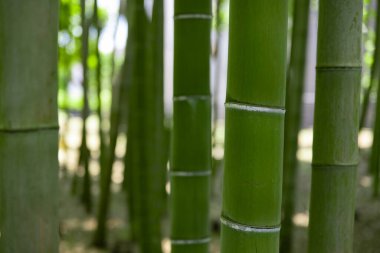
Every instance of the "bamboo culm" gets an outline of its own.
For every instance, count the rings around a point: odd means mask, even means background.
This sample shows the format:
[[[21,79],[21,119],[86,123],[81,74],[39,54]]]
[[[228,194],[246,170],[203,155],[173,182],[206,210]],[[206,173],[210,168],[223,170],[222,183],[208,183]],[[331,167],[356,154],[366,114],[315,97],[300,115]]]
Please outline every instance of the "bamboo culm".
[[[286,69],[287,27],[288,1],[270,0],[262,1],[254,0],[230,0],[230,19],[228,77],[226,104],[225,139],[225,166],[223,188],[223,207],[221,221],[222,225],[221,236],[221,253],[228,253],[236,252],[243,253],[249,253],[254,251],[258,253],[277,253],[279,249],[279,241],[281,217],[281,203],[284,129]]]
[[[375,49],[373,57],[374,60],[371,69],[370,83],[368,88],[366,89],[364,93],[361,111],[360,118],[359,128],[360,130],[365,126],[366,122],[366,118],[370,101],[370,99],[373,89],[378,85],[380,74],[380,14],[379,16],[380,10],[380,5],[378,2],[377,7],[376,17],[376,21],[375,28],[376,26],[375,39]]]
[[[33,253],[45,252],[58,253],[59,238],[58,233],[58,202],[59,198],[58,187],[58,162],[57,155],[58,151],[57,78],[58,44],[57,40],[58,26],[58,0],[37,0],[33,1],[25,0],[16,1],[10,0],[2,0],[0,6],[0,155],[0,253],[26,252]]]
[[[88,86],[88,66],[87,62],[88,54],[89,27],[89,25],[86,19],[86,4],[85,0],[81,0],[81,13],[82,37],[81,36],[82,44],[81,48],[82,72],[82,78],[83,98],[82,119],[83,123],[82,130],[82,139],[81,143],[80,152],[79,165],[83,166],[84,172],[82,188],[81,199],[87,213],[92,213],[92,206],[91,181],[91,177],[89,169],[89,165],[90,153],[89,149],[87,145],[87,139],[86,122],[89,115]]]
[[[282,226],[280,236],[280,252],[287,253],[291,252],[292,242],[293,221],[292,220],[295,208],[295,197],[297,178],[297,170],[298,164],[297,160],[298,136],[301,121],[302,107],[302,99],[304,83],[305,69],[309,16],[310,0],[294,0],[293,25],[290,59],[287,72],[286,107],[284,145],[283,200],[282,206],[283,210],[283,215]]]
[[[373,178],[373,196],[376,197],[379,195],[379,168],[380,164],[379,161],[380,139],[380,90],[378,87],[375,114],[375,121],[373,125],[373,131],[374,135],[371,153],[369,167],[369,171]],[[370,95],[372,90],[373,86],[379,87],[380,65],[380,5],[378,0],[377,8],[378,8],[377,14],[376,25],[376,32],[374,60],[371,73],[371,81],[370,86],[367,91],[364,98],[362,109],[362,118],[361,126],[364,126],[365,119],[365,115],[367,111],[366,105],[368,107]]]
[[[333,1],[327,0],[319,0],[319,17],[317,59],[316,90],[314,121],[314,131],[311,196],[310,205],[309,238],[308,253],[353,252],[353,238],[355,203],[356,173],[358,161],[358,142],[361,68],[362,12],[363,4],[361,0],[337,0]]]
[[[132,54],[131,65],[131,83],[128,96],[129,100],[126,168],[127,192],[132,234],[132,239],[136,241],[140,252],[161,252],[161,222],[162,208],[160,200],[164,191],[165,163],[160,163],[162,146],[159,135],[165,132],[156,130],[163,127],[163,115],[158,115],[159,111],[163,113],[163,108],[157,108],[158,101],[163,99],[162,93],[157,92],[157,85],[163,85],[163,81],[159,81],[160,77],[157,73],[162,72],[162,70],[155,71],[157,67],[163,66],[162,62],[157,64],[156,58],[163,54],[163,47],[159,48],[154,42],[158,41],[156,36],[163,37],[160,32],[154,32],[163,25],[163,1],[155,0],[153,7],[153,20],[149,21],[144,8],[144,0],[133,0],[129,6],[128,19],[131,23]],[[161,117],[161,121],[156,120]]]
[[[171,189],[170,198],[171,230],[171,244],[172,253],[209,253],[210,230],[209,211],[211,164],[211,108],[210,85],[210,53],[211,44],[210,40],[211,20],[211,0],[174,0],[174,63],[173,126],[171,143],[170,182]]]

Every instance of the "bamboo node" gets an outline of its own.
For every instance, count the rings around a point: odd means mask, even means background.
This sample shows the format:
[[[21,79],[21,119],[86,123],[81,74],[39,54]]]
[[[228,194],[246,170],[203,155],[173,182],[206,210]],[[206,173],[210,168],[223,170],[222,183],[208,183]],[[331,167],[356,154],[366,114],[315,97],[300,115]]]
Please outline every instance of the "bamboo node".
[[[191,13],[187,14],[178,14],[173,16],[174,20],[187,19],[201,19],[210,20],[214,17],[210,14],[194,13]]]
[[[250,233],[254,232],[255,233],[276,233],[280,232],[281,227],[280,226],[270,227],[257,227],[246,225],[240,224],[227,219],[223,217],[221,217],[220,220],[222,224],[228,227],[238,231]]]
[[[204,171],[170,171],[169,174],[172,177],[197,177],[210,176],[211,174],[211,170],[208,170]]]
[[[22,127],[14,128],[0,128],[0,133],[14,133],[31,132],[41,131],[48,130],[46,131],[53,130],[59,130],[59,125],[41,125],[43,126],[28,127],[20,128]]]
[[[194,95],[190,96],[177,96],[173,97],[173,101],[181,101],[198,100],[210,100],[211,98],[210,96],[206,95]]]
[[[228,103],[225,103],[225,108],[228,109],[233,109],[237,110],[250,111],[266,113],[277,114],[285,114],[285,109],[272,107],[259,106],[255,105],[243,104],[230,102],[226,102]]]
[[[206,244],[210,242],[211,240],[211,238],[207,237],[209,238],[195,239],[189,239],[175,240],[171,239],[171,244],[174,245],[187,245],[202,244]]]

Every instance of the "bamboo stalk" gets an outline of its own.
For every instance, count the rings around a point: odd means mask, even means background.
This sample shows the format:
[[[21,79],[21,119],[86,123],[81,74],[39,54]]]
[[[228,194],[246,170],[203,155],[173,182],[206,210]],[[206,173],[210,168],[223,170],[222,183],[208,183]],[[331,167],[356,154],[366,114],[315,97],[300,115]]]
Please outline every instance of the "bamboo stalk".
[[[279,251],[279,239],[281,216],[282,171],[285,94],[287,23],[287,1],[271,0],[264,1],[252,0],[239,1],[230,0],[230,30],[228,80],[226,101],[225,166],[223,189],[223,201],[221,243],[221,253],[242,252],[274,253]]]
[[[319,19],[317,59],[316,95],[314,122],[314,132],[311,199],[310,208],[309,241],[308,253],[339,252],[353,252],[353,237],[356,179],[356,171],[358,160],[358,145],[357,141],[359,125],[359,114],[361,67],[361,39],[362,17],[362,0],[338,0],[334,1],[323,0],[319,1]]]
[[[170,175],[171,195],[170,207],[171,213],[171,244],[173,253],[195,252],[208,252],[210,231],[209,210],[211,163],[211,109],[210,86],[210,47],[211,11],[211,1],[197,0],[198,1],[176,0],[174,9],[174,96],[173,101],[174,105],[173,118],[172,147]]]
[[[370,160],[369,167],[369,171],[373,176],[373,196],[376,197],[379,195],[379,167],[380,165],[379,160],[380,138],[380,90],[378,87],[377,95],[377,99],[375,113],[375,121],[373,125],[373,131],[374,135]],[[367,111],[366,105],[368,107],[371,90],[372,87],[379,84],[380,66],[380,11],[380,3],[377,4],[378,9],[376,23],[376,37],[374,58],[374,62],[371,70],[371,83],[369,88],[365,95],[365,99],[363,103],[362,115],[361,119],[363,122],[361,126],[364,125],[365,119],[362,119],[365,115]]]
[[[163,1],[155,0],[153,7],[153,18],[151,23],[147,18],[143,0],[135,0],[128,4],[128,8],[132,8],[128,14],[132,43],[131,84],[129,92],[128,131],[126,167],[127,171],[127,190],[132,232],[132,239],[136,241],[140,252],[161,252],[161,225],[162,205],[161,201],[164,188],[165,163],[162,158],[163,143],[159,143],[164,134],[163,127],[162,75],[163,45],[163,35],[161,30],[163,26]]]
[[[88,91],[88,66],[87,62],[88,58],[88,51],[89,29],[89,25],[86,19],[86,5],[85,0],[81,0],[81,21],[82,31],[81,43],[82,41],[81,50],[82,72],[83,101],[82,116],[83,125],[82,130],[82,139],[81,143],[80,152],[79,164],[83,166],[84,170],[83,182],[83,186],[81,196],[81,200],[85,207],[87,213],[91,213],[92,209],[91,182],[91,176],[89,170],[89,165],[90,153],[87,144],[87,139],[86,122],[90,112],[89,110]]]
[[[359,129],[361,129],[365,126],[367,113],[368,113],[368,108],[372,91],[377,84],[378,84],[380,75],[380,5],[378,2],[377,7],[376,18],[376,22],[375,27],[376,25],[375,42],[375,49],[373,57],[374,60],[371,69],[370,83],[369,87],[365,90],[363,99],[361,112],[360,117]]]
[[[57,63],[58,1],[54,0],[19,1],[5,0],[0,2],[0,152],[0,253],[28,252],[32,253],[43,252],[58,253],[58,162],[57,158],[58,146],[57,93]]]
[[[297,169],[298,165],[297,157],[298,139],[298,135],[301,123],[302,105],[302,99],[304,83],[307,41],[308,32],[309,16],[310,0],[294,0],[292,42],[290,60],[287,73],[286,108],[284,144],[283,201],[282,205],[283,211],[283,218],[280,236],[280,248],[282,253],[292,252],[291,250],[293,235],[292,237],[293,224],[292,219],[295,209]]]

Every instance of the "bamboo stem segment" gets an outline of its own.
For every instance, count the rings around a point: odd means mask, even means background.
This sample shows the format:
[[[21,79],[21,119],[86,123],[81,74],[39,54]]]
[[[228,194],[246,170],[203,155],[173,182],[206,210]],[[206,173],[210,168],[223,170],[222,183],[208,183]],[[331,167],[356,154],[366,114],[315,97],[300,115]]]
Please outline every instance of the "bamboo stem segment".
[[[242,252],[274,253],[279,251],[279,234],[280,230],[282,166],[285,104],[285,80],[287,25],[287,1],[270,0],[264,1],[248,0],[242,1],[230,0],[230,30],[228,80],[226,101],[225,152],[225,167],[223,189],[223,200],[221,246],[221,253]]]
[[[358,146],[357,142],[359,123],[360,84],[361,74],[361,39],[362,17],[362,0],[337,0],[333,1],[321,0],[319,4],[319,21],[317,59],[316,94],[314,121],[314,132],[310,213],[308,253],[353,252],[353,233],[355,200],[356,172],[358,160]]]
[[[210,45],[211,13],[211,1],[197,0],[192,1],[184,0],[175,0],[174,31],[174,102],[173,125],[170,181],[171,185],[171,215],[172,219],[171,226],[172,252],[177,253],[207,253],[209,245],[209,209],[211,162],[211,123],[210,74]]]
[[[293,21],[292,39],[290,57],[287,73],[286,106],[287,113],[285,119],[284,152],[283,187],[283,193],[282,210],[283,214],[282,227],[280,238],[280,251],[283,253],[288,253],[292,252],[293,230],[293,217],[295,210],[298,163],[297,159],[298,141],[298,135],[301,124],[302,106],[302,100],[304,83],[308,30],[310,6],[310,0],[294,0]]]
[[[0,155],[0,253],[28,252],[33,253],[45,252],[58,253],[58,161],[57,157],[58,149],[57,90],[57,66],[58,0],[17,1],[5,0],[0,2]]]

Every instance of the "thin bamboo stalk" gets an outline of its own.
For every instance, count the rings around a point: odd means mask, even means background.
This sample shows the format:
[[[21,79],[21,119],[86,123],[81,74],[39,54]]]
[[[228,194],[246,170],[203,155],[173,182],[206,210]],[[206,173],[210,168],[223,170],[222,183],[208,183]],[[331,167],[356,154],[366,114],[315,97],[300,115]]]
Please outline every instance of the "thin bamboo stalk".
[[[223,201],[221,243],[221,253],[242,252],[274,253],[279,251],[279,239],[281,216],[281,206],[284,122],[287,30],[288,1],[272,0],[263,1],[253,0],[230,0],[230,30],[228,80],[226,103],[225,142],[225,167],[223,189]]]
[[[81,143],[80,152],[79,164],[83,166],[84,170],[83,182],[83,186],[81,196],[81,200],[85,207],[87,213],[91,213],[92,209],[91,182],[91,176],[89,170],[89,165],[90,153],[87,144],[87,139],[86,122],[89,115],[88,86],[88,66],[87,62],[88,58],[88,51],[89,29],[89,25],[86,19],[86,5],[85,0],[81,0],[81,17],[82,35],[81,40],[82,44],[81,49],[82,75],[83,98],[82,119],[83,123],[82,132],[82,139]]]
[[[370,160],[369,167],[369,171],[373,177],[373,196],[376,197],[379,195],[379,167],[380,165],[379,160],[380,138],[380,90],[378,87],[377,95],[377,99],[375,113],[375,120],[373,130],[374,135]],[[377,7],[378,7],[376,29],[376,38],[374,58],[374,62],[372,68],[371,79],[371,83],[366,94],[365,95],[365,99],[363,103],[362,118],[365,117],[365,113],[367,112],[367,108],[364,107],[366,102],[368,107],[371,90],[370,91],[371,86],[375,86],[379,84],[380,68],[380,6],[379,1]],[[365,120],[363,118],[363,126]]]
[[[379,168],[380,164],[379,160],[380,140],[380,103],[378,102],[377,102],[376,106],[376,110],[375,121],[373,129],[374,136],[371,153],[370,162],[370,171],[373,177],[373,197],[378,197],[379,195]],[[380,100],[380,89],[378,89],[377,94],[377,98],[379,102]]]
[[[282,253],[291,252],[292,240],[292,232],[293,224],[292,219],[295,208],[295,199],[297,172],[298,163],[297,159],[298,137],[301,122],[302,104],[302,99],[304,83],[306,55],[310,5],[310,0],[294,0],[292,42],[290,60],[287,73],[286,108],[284,146],[283,198],[282,206],[283,210],[283,218],[280,239],[280,249]]]
[[[123,81],[119,81],[121,82],[115,86],[113,92],[111,109],[110,126],[109,138],[110,140],[107,149],[104,149],[104,158],[102,170],[103,170],[100,185],[100,194],[97,215],[97,227],[96,231],[94,235],[94,245],[101,248],[107,246],[107,229],[106,224],[108,216],[111,198],[111,192],[112,176],[113,166],[115,159],[115,150],[120,126],[122,101],[123,97]],[[122,80],[126,78],[128,57],[126,55],[122,70]],[[130,52],[127,45],[126,54]]]
[[[319,16],[317,62],[316,91],[314,122],[314,131],[311,198],[310,209],[309,242],[308,253],[343,252],[349,253],[353,251],[353,237],[355,202],[356,172],[358,161],[358,145],[357,141],[359,125],[360,86],[361,72],[361,52],[362,0],[337,0],[333,1],[321,0],[319,4]]]
[[[378,84],[380,75],[380,6],[379,1],[377,1],[376,24],[375,23],[376,28],[375,39],[375,49],[373,57],[374,60],[371,69],[370,83],[369,87],[365,90],[363,99],[361,112],[360,117],[359,129],[361,129],[365,126],[367,113],[368,113],[368,110],[371,94],[375,86]]]
[[[0,253],[28,252],[33,253],[41,252],[58,253],[58,162],[57,158],[58,146],[57,93],[57,66],[58,0],[37,0],[33,1],[23,0],[17,1],[5,0],[0,2],[0,152]]]
[[[211,109],[210,86],[210,47],[211,11],[211,1],[199,0],[190,1],[184,0],[175,0],[174,15],[174,96],[173,101],[174,105],[173,118],[172,147],[170,175],[171,197],[170,205],[171,217],[171,244],[173,253],[198,252],[208,252],[210,237],[209,205],[210,193],[211,159]]]

